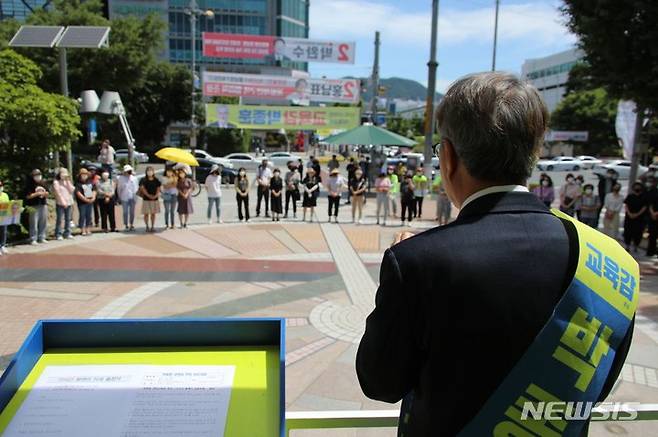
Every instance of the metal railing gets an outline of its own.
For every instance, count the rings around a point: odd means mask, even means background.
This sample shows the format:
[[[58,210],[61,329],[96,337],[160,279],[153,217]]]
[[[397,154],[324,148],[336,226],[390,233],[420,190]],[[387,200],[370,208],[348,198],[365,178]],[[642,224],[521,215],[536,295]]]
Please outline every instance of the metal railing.
[[[397,427],[400,410],[354,410],[352,411],[294,411],[286,412],[286,435],[290,437],[290,431],[294,430],[311,429],[363,428],[378,428]],[[632,407],[637,413],[637,417],[631,421],[649,421],[658,420],[658,404],[636,404]],[[591,421],[615,421],[626,422],[630,421],[623,416],[619,418],[608,413],[614,412],[614,407],[607,405],[603,407],[597,407],[592,410]]]

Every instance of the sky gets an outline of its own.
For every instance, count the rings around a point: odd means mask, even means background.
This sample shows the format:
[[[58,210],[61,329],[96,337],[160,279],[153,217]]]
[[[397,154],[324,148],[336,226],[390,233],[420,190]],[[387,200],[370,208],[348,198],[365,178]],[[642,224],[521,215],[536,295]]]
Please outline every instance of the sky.
[[[380,30],[380,78],[399,77],[411,79],[427,85],[427,63],[429,59],[432,0],[310,0],[310,38],[356,42],[356,59],[353,65],[310,63],[309,68],[312,77],[337,78],[347,76],[367,77],[371,74],[374,55],[374,35],[376,30]],[[491,70],[495,9],[495,0],[440,0],[437,48],[438,63],[437,90],[443,93],[451,82],[465,74]],[[496,69],[519,74],[524,60],[545,56],[574,47],[577,38],[568,32],[559,8],[562,2],[558,0],[500,0],[500,7]]]

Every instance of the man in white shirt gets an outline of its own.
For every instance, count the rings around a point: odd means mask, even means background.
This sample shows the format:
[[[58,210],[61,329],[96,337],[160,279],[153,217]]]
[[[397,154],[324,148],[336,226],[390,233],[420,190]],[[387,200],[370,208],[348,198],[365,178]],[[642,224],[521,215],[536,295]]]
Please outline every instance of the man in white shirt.
[[[209,225],[212,223],[212,210],[214,205],[216,213],[217,222],[222,224],[221,215],[221,170],[219,165],[214,164],[211,168],[210,172],[205,181],[208,198],[207,216]]]
[[[258,168],[256,181],[257,183],[257,194],[256,217],[260,215],[261,205],[261,201],[265,199],[265,217],[270,217],[269,212],[269,192],[270,180],[273,175],[268,165],[268,160],[263,158],[262,163]]]
[[[338,223],[338,213],[341,196],[342,191],[346,184],[344,179],[337,168],[334,168],[331,172],[327,185],[328,195],[328,221],[331,222],[332,212],[332,208],[335,222]]]
[[[101,143],[101,147],[98,159],[101,164],[103,170],[107,170],[110,175],[110,179],[112,176],[112,168],[114,164],[115,158],[115,149],[111,146],[110,141],[107,139]]]
[[[136,195],[139,189],[137,178],[133,174],[133,168],[129,165],[125,165],[123,168],[123,174],[118,178],[117,189],[118,198],[122,206],[124,227],[126,231],[134,231],[134,221],[135,213]]]

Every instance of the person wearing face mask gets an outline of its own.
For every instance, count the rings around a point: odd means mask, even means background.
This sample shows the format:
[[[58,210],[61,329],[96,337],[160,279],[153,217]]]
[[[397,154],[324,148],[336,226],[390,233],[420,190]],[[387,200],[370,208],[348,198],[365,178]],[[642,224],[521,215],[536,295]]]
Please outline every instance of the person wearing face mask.
[[[305,176],[302,182],[304,192],[303,199],[303,221],[307,220],[306,219],[307,210],[310,209],[310,216],[309,221],[312,222],[313,218],[314,210],[317,205],[317,199],[320,188],[320,179],[317,174],[314,167],[309,167]]]
[[[146,227],[146,232],[155,232],[154,225],[156,216],[160,211],[159,199],[161,188],[161,182],[155,175],[154,167],[148,166],[145,171],[145,175],[139,182],[139,194],[142,199],[142,213]]]
[[[574,216],[576,203],[582,194],[581,187],[577,184],[573,174],[567,174],[565,179],[566,183],[560,190],[560,211],[561,211],[570,216]]]
[[[428,178],[424,175],[422,167],[418,167],[412,180],[414,187],[414,194],[413,217],[416,218],[422,218],[422,210],[423,202],[424,198],[427,193],[428,185]]]
[[[189,217],[193,212],[192,194],[192,190],[194,186],[192,179],[188,177],[187,169],[181,167],[178,171],[178,183],[177,187],[178,191],[178,204],[177,209],[179,216],[180,228],[187,228],[187,225]]]
[[[647,189],[645,195],[645,201],[648,208],[647,215],[647,221],[649,236],[646,255],[651,257],[658,254],[657,248],[658,228],[658,189],[656,189],[656,177],[647,177]]]
[[[236,191],[236,199],[238,210],[238,215],[240,222],[244,219],[247,223],[250,217],[249,212],[249,196],[250,184],[246,173],[246,169],[243,167],[238,170],[238,177],[235,182],[234,186]],[[244,208],[244,214],[243,211],[243,206]]]
[[[447,194],[440,172],[438,172],[432,184],[432,189],[436,194],[436,220],[440,226],[449,224],[452,208],[452,204]]]
[[[598,188],[598,194],[601,204],[599,212],[600,213],[605,203],[605,199],[606,195],[612,191],[612,188],[617,181],[618,175],[616,171],[612,169],[608,169],[605,175],[596,174],[599,179]]]
[[[205,183],[208,199],[207,216],[208,224],[212,224],[212,213],[213,205],[215,206],[215,210],[217,223],[223,223],[221,216],[221,171],[219,165],[213,164],[211,168],[210,173],[206,178]]]
[[[542,176],[544,177],[540,177],[540,184],[533,189],[533,193],[549,208],[550,208],[555,198],[555,194],[552,179],[547,175]]]
[[[594,194],[593,185],[587,183],[584,187],[584,191],[582,196],[579,200],[580,206],[580,221],[596,229],[598,220],[598,213],[600,206],[599,198]]]
[[[261,207],[261,203],[264,199],[265,207],[265,217],[269,218],[269,199],[270,189],[269,191],[270,180],[272,176],[272,172],[269,167],[267,159],[263,159],[261,165],[258,166],[257,171],[256,183],[257,185],[257,193],[256,216],[260,216]]]
[[[88,180],[92,185],[95,190],[100,179],[100,176],[94,166],[90,166],[87,168],[88,172]],[[93,217],[93,225],[95,228],[99,227],[100,219],[100,204],[97,197],[96,201],[92,204]]]
[[[383,225],[386,226],[386,221],[389,214],[389,194],[391,187],[391,181],[387,174],[382,171],[376,179],[374,184],[376,193],[376,215],[377,219],[376,223],[380,225],[380,213],[383,213]]]
[[[8,226],[0,225],[0,256],[8,254],[8,252],[6,248],[7,238],[8,231],[7,230]],[[10,199],[8,195],[4,190],[4,185],[1,179],[0,181],[0,203],[9,203]]]
[[[168,167],[165,172],[165,176],[162,188],[162,193],[165,217],[165,229],[174,229],[175,222],[174,221],[174,217],[176,209],[178,191],[177,190],[177,183],[178,179],[172,167]]]
[[[115,198],[116,186],[114,182],[110,177],[110,172],[104,169],[103,169],[100,180],[96,184],[97,199],[96,202],[99,206],[101,219],[101,227],[104,232],[116,232],[115,209]],[[109,230],[108,227],[108,221],[109,223]]]
[[[333,215],[335,223],[338,223],[338,217],[340,200],[342,196],[342,192],[346,185],[346,183],[338,168],[334,168],[331,172],[327,184],[328,212],[328,222],[331,222],[332,215]]]
[[[544,140],[549,113],[536,87],[512,75],[499,72],[471,74],[452,83],[438,105],[436,120],[441,139],[434,152],[440,157],[442,179],[449,197],[460,210],[457,219],[447,226],[438,227],[413,235],[404,232],[383,256],[373,310],[367,318],[355,361],[359,385],[368,398],[393,404],[402,401],[397,435],[406,437],[447,436],[531,435],[532,426],[505,416],[505,412],[533,386],[543,393],[560,394],[560,398],[591,403],[603,401],[614,387],[630,346],[639,289],[639,266],[615,241],[564,214],[551,211],[526,188]],[[585,375],[572,361],[580,358],[564,344],[594,346],[582,338],[600,342],[590,327],[615,326],[614,334],[602,346],[608,354],[590,369],[585,385],[575,382]],[[620,283],[591,271],[601,267],[587,262],[597,255],[588,246],[599,247],[606,260],[626,271],[628,288],[621,290]],[[588,420],[564,421],[556,435],[587,435]],[[537,435],[548,435],[544,431],[534,428]]]
[[[285,188],[285,210],[284,219],[288,217],[290,203],[292,202],[293,218],[296,218],[297,202],[300,198],[299,186],[301,179],[300,174],[297,169],[296,164],[292,161],[287,162],[288,170],[284,176]]]
[[[604,207],[605,210],[604,215],[604,228],[603,232],[607,235],[617,240],[619,236],[620,213],[624,205],[624,197],[620,194],[621,186],[619,183],[615,183],[612,188],[612,192],[608,193],[605,198]]]
[[[271,203],[272,221],[280,221],[280,217],[282,213],[282,208],[283,180],[280,175],[280,170],[276,167],[273,172],[273,176],[270,182],[270,193]]]
[[[47,242],[46,236],[48,212],[47,205],[48,191],[40,170],[35,168],[27,179],[24,192],[25,194],[25,206],[29,207],[29,228],[30,244],[34,245]]]
[[[389,211],[390,211],[393,217],[397,217],[397,201],[400,191],[401,182],[404,178],[404,173],[400,175],[396,173],[396,169],[392,166],[388,166],[386,170],[387,177],[389,178],[391,187],[390,188],[388,195],[390,203]],[[400,162],[397,170],[402,169]]]
[[[352,221],[361,224],[363,223],[362,219],[362,215],[365,192],[367,188],[367,183],[360,168],[355,169],[354,176],[349,185],[349,191],[351,195],[352,215]]]
[[[75,186],[75,195],[78,207],[79,215],[79,227],[81,231],[81,235],[86,236],[91,235],[93,209],[93,205],[96,199],[96,192],[94,186],[89,178],[89,171],[83,167],[79,172],[78,180]]]
[[[625,207],[624,232],[623,234],[626,250],[630,251],[632,246],[634,252],[637,253],[640,242],[641,242],[645,225],[644,216],[648,208],[642,183],[638,182],[633,184],[631,192],[627,195],[624,201]]]
[[[75,187],[71,180],[70,176],[67,169],[62,167],[58,170],[53,183],[53,192],[56,204],[56,214],[55,235],[57,240],[68,239],[72,238],[71,227],[71,223],[73,203],[73,195],[75,191]]]
[[[117,189],[118,200],[120,201],[122,208],[125,231],[134,231],[134,222],[135,214],[136,196],[139,189],[137,180],[133,173],[133,168],[129,165],[124,165],[123,170],[123,174],[118,178]]]

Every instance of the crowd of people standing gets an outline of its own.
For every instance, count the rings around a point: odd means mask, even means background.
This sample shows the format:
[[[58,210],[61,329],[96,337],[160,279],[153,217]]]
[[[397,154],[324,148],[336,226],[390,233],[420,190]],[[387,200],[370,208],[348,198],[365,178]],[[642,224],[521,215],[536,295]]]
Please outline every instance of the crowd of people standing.
[[[534,194],[550,208],[557,199],[559,203],[559,209],[564,213],[577,218],[584,223],[596,229],[602,228],[603,232],[614,239],[623,241],[627,250],[637,252],[645,230],[649,233],[647,256],[657,255],[656,242],[658,235],[658,197],[657,182],[654,170],[650,170],[637,181],[631,184],[626,196],[621,194],[622,187],[614,170],[610,169],[604,175],[600,175],[596,190],[594,184],[585,184],[582,175],[576,176],[570,173],[566,175],[564,183],[556,193],[552,178],[544,173],[540,175],[539,185],[533,189]],[[619,234],[622,212],[624,213],[623,234]]]

